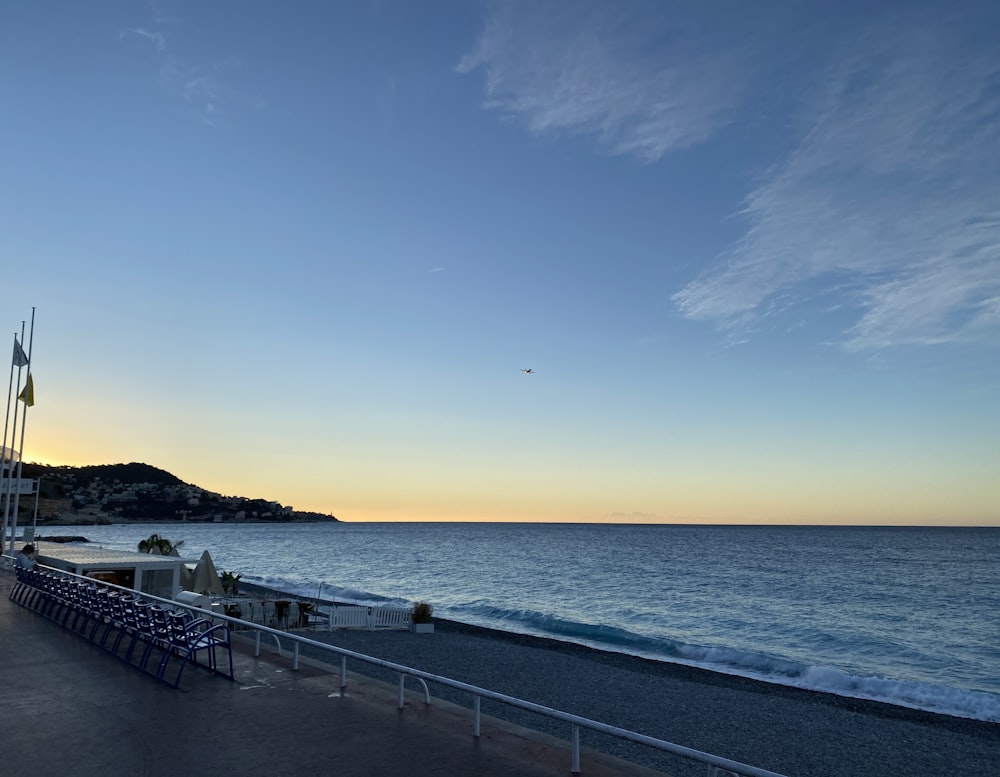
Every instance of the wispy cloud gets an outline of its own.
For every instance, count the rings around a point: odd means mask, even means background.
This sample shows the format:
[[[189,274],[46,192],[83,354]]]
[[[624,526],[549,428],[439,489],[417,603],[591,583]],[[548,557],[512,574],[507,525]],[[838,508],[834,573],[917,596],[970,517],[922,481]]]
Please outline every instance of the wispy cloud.
[[[674,295],[681,312],[694,318],[711,319],[737,329],[773,314],[776,307],[795,306],[818,293],[842,295],[853,307],[858,318],[842,339],[852,349],[991,339],[1000,334],[1000,191],[1000,61],[991,42],[977,39],[977,27],[954,19],[914,17],[906,24],[896,15],[892,23],[863,35],[826,71],[816,95],[805,104],[802,130],[797,148],[769,171],[747,198],[743,213],[748,225],[745,237],[724,256],[719,266]]]
[[[615,511],[607,514],[604,519],[616,521],[630,521],[641,522],[656,521],[660,520],[660,516],[655,513],[649,513],[636,511],[630,512]]]
[[[119,38],[124,38],[133,36],[145,39],[153,43],[159,52],[164,52],[166,49],[166,40],[163,34],[159,32],[152,32],[143,27],[135,27],[122,30],[119,34]]]
[[[699,36],[690,35],[693,15],[707,12],[676,7],[666,14],[660,4],[619,6],[578,0],[567,4],[502,2],[493,7],[477,47],[458,64],[459,72],[468,73],[481,68],[486,71],[486,108],[502,111],[538,133],[565,133],[596,137],[602,149],[613,154],[632,154],[652,163],[668,152],[703,142],[727,123],[742,100],[743,88],[755,69],[753,50],[744,42],[746,29],[739,35],[733,26],[704,25]]]
[[[158,12],[154,6],[154,17],[150,27],[133,27],[122,30],[119,34],[120,39],[138,39],[152,44],[155,48],[159,64],[157,83],[167,93],[178,96],[195,108],[205,124],[214,127],[219,126],[224,120],[230,107],[246,101],[255,111],[267,107],[267,100],[258,94],[247,100],[242,100],[238,92],[232,85],[235,78],[243,68],[241,60],[233,56],[206,64],[193,62],[188,58],[179,57],[168,43],[167,31],[178,24],[177,20]]]
[[[723,13],[711,3],[692,8],[662,4],[504,3],[492,7],[478,45],[458,66],[459,72],[485,71],[486,108],[504,113],[536,134],[591,136],[605,153],[632,155],[651,163],[709,140],[737,121],[770,121],[788,151],[748,186],[743,209],[734,215],[745,225],[744,235],[672,299],[684,316],[717,322],[736,343],[777,319],[796,327],[813,313],[836,310],[841,342],[852,350],[994,338],[1000,333],[1000,99],[1000,56],[985,30],[997,29],[998,13],[983,3],[984,18],[919,2],[889,11],[808,19],[795,3],[768,18],[757,3]],[[787,110],[770,114],[778,102]]]
[[[236,100],[236,96],[230,85],[229,76],[240,70],[241,64],[238,60],[232,59],[206,66],[188,64],[173,56],[166,56],[161,63],[159,78],[159,85],[167,91],[178,95],[191,104],[198,110],[204,122],[210,126],[218,126],[225,114],[225,106]]]

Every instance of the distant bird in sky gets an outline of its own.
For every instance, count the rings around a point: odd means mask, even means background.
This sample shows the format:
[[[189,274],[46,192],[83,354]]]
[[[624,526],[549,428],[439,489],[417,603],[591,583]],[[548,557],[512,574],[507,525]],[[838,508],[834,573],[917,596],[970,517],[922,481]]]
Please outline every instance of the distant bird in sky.
[[[530,368],[525,368],[527,369],[522,369],[521,372],[525,374],[533,374],[534,370]]]

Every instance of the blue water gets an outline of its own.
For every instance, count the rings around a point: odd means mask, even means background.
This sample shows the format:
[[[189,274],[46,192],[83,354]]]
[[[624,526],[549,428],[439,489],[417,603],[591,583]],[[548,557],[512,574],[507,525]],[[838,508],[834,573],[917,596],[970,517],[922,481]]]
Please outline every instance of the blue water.
[[[154,532],[183,543],[182,554],[195,560],[207,548],[220,569],[241,572],[246,580],[307,596],[336,597],[365,603],[423,600],[433,603],[436,615],[458,621],[548,637],[800,687],[877,700],[957,716],[1000,722],[1000,529],[945,528],[770,527],[523,524],[186,524],[85,527],[82,534],[104,547],[133,550],[139,540]]]

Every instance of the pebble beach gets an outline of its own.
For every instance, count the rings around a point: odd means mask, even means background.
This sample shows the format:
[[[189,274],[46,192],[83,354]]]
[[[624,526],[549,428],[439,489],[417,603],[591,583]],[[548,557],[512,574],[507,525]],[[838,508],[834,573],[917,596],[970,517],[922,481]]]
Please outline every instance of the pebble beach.
[[[995,774],[1000,763],[1000,724],[935,714],[893,705],[788,687],[544,638],[436,619],[434,634],[416,634],[402,631],[312,630],[303,634],[313,639],[489,689],[653,737],[795,777],[893,776],[936,777],[942,774]],[[703,774],[706,767],[618,740],[584,731],[582,744],[679,777]],[[562,737],[568,737],[567,725],[501,705],[483,702],[483,713]],[[395,682],[395,675],[361,662],[349,662],[348,670]],[[469,706],[468,696],[432,684],[431,696]],[[329,660],[306,646],[302,655]]]

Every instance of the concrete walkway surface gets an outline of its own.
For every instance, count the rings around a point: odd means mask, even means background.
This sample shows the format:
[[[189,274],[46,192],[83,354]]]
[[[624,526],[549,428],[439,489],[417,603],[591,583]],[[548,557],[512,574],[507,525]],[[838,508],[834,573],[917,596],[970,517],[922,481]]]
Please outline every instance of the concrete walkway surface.
[[[0,708],[0,747],[6,776],[177,777],[181,775],[337,775],[343,777],[402,775],[451,777],[505,775],[536,777],[571,774],[570,743],[483,716],[481,737],[473,738],[471,711],[436,699],[426,706],[422,693],[408,693],[403,710],[397,709],[397,688],[350,673],[346,695],[339,692],[339,676],[330,666],[300,658],[298,671],[291,670],[291,662],[264,647],[262,657],[253,657],[249,642],[240,641],[233,653],[237,683],[194,666],[187,667],[177,691],[130,666],[90,642],[8,599],[15,578],[10,571],[0,571],[0,675],[4,694]],[[581,768],[585,777],[650,777],[658,773],[584,749]]]

